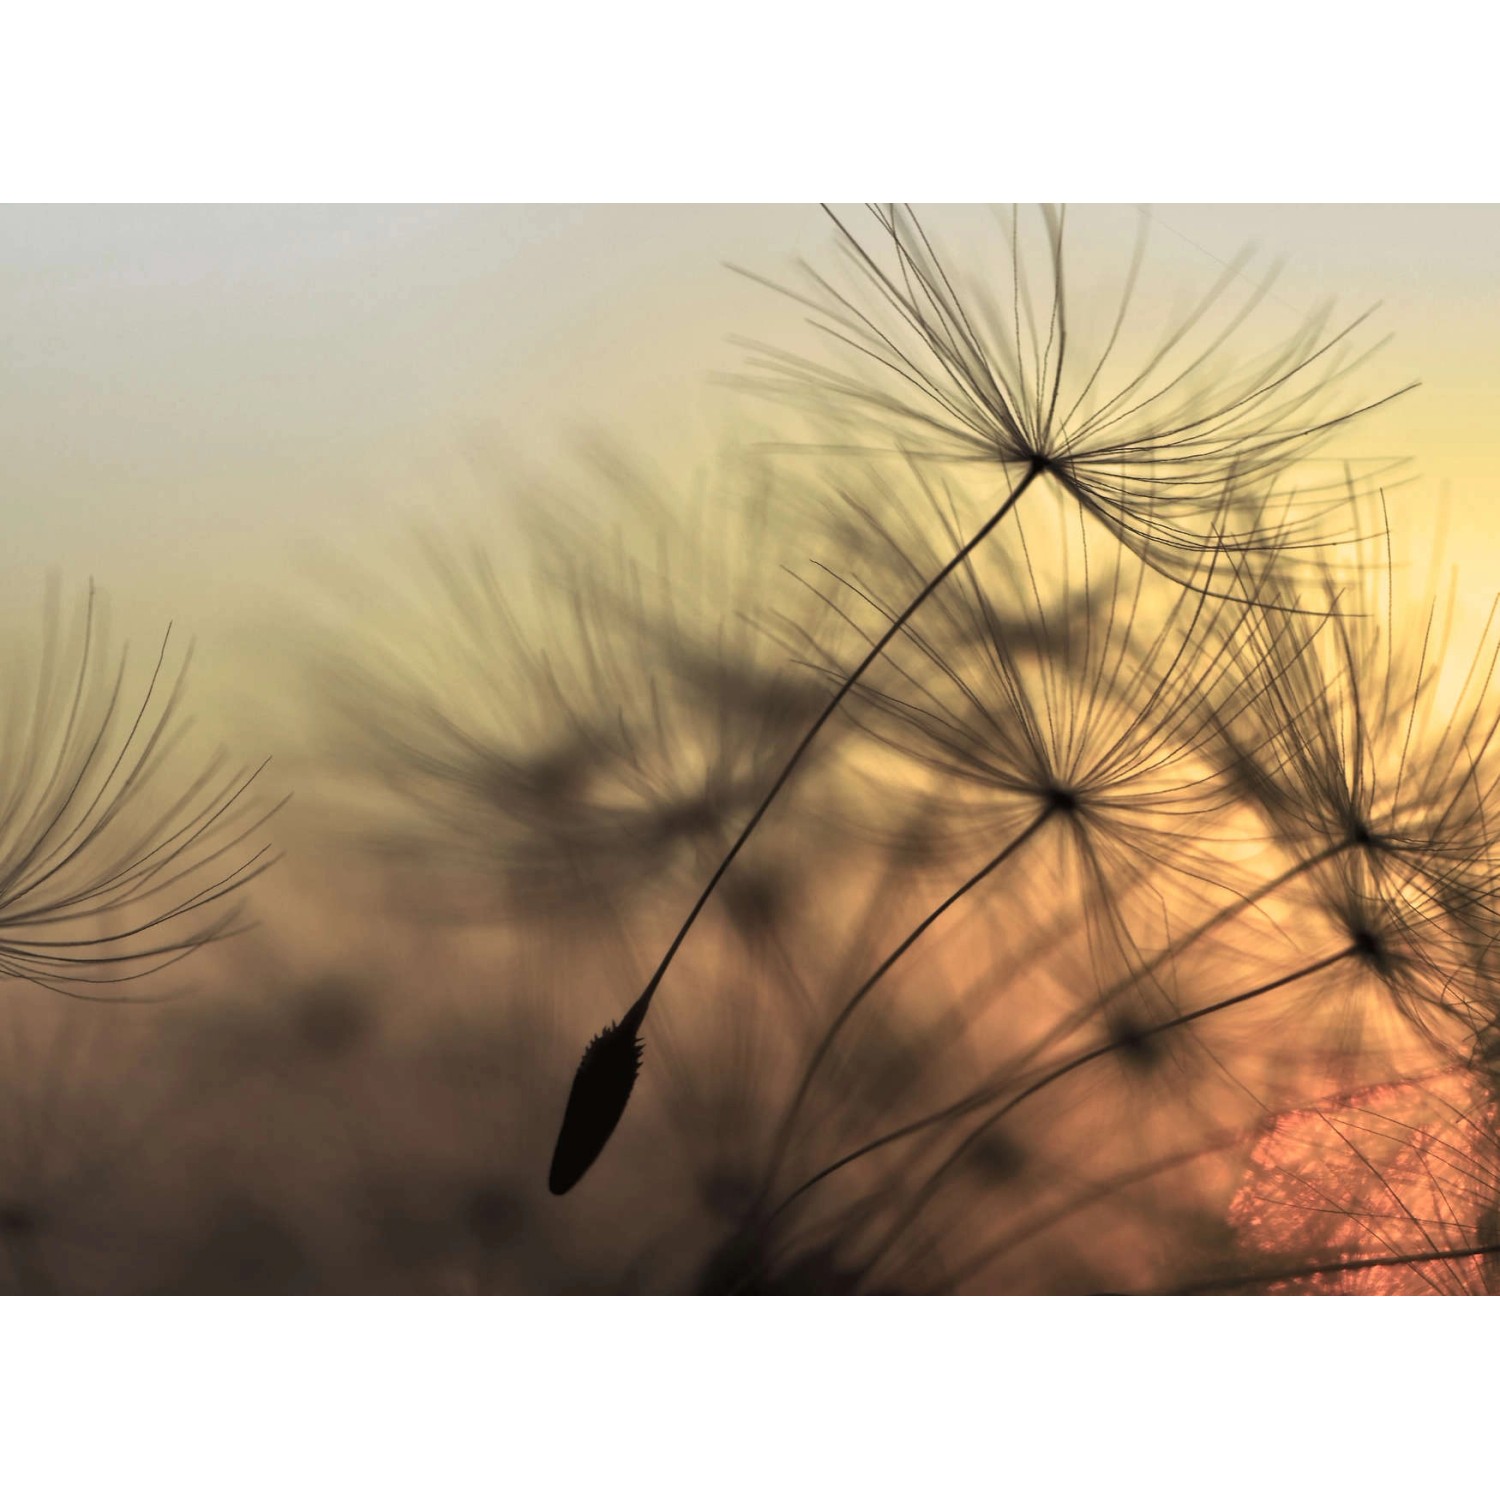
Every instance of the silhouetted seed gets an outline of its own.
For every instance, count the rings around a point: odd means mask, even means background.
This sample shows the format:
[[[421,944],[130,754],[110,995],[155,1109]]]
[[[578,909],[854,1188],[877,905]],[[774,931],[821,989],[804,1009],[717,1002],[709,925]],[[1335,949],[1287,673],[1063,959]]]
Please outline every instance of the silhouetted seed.
[[[1245,557],[1264,556],[1297,536],[1301,516],[1278,517],[1274,504],[1251,509],[1245,528],[1228,530],[1214,521],[1214,507],[1228,491],[1273,488],[1337,429],[1383,402],[1329,405],[1327,398],[1361,361],[1345,358],[1363,316],[1329,335],[1327,312],[1313,315],[1282,346],[1238,363],[1190,396],[1195,377],[1207,372],[1270,287],[1266,280],[1228,306],[1223,295],[1238,277],[1243,261],[1171,326],[1155,353],[1130,370],[1140,345],[1129,329],[1145,222],[1105,346],[1094,351],[1064,333],[1073,299],[1065,264],[1065,214],[1042,209],[1049,271],[1039,284],[1025,273],[1017,219],[1012,217],[1010,274],[1001,273],[993,296],[971,285],[958,267],[949,267],[910,208],[871,207],[877,230],[865,237],[828,209],[854,273],[845,287],[806,266],[801,288],[751,276],[814,311],[813,323],[855,362],[829,364],[754,343],[749,388],[903,433],[899,446],[954,462],[982,462],[1043,475],[1153,568],[1182,582],[1175,564],[1226,547]],[[1052,334],[1041,348],[1037,332],[1049,326]],[[1046,289],[1034,298],[1027,281]]]
[[[586,1048],[578,1068],[566,1106],[549,1174],[549,1190],[556,1195],[566,1194],[579,1181],[600,1154],[621,1119],[641,1066],[643,1044],[638,1035],[645,1009],[638,1002],[620,1023],[606,1027]]]

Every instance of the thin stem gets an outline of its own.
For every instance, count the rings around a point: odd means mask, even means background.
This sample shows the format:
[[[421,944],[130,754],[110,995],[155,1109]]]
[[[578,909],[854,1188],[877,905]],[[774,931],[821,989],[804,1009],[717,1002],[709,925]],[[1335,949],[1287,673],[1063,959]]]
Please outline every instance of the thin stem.
[[[1125,1043],[1113,1039],[1075,1057],[1034,1082],[980,1122],[935,1169],[865,1266],[865,1276],[881,1261],[936,1192],[941,1179],[979,1138],[1021,1104],[1089,1063],[1118,1051]],[[1133,1039],[1141,1042],[1245,1003],[1312,976],[1357,955],[1361,950],[1355,943],[1337,952],[1289,973],[1235,995],[1143,1029]]]
[[[1039,831],[1057,810],[1057,806],[1047,805],[1026,827],[983,866],[947,896],[895,947],[853,994],[827,1029],[804,1069],[793,1097],[782,1120],[757,1200],[757,1209],[767,1194],[784,1159],[794,1125],[809,1092],[813,1079],[830,1052],[835,1041],[860,1004],[935,922],[961,899],[998,869]]]
[[[1156,971],[1169,957],[1176,958],[1233,916],[1250,908],[1282,886],[1349,848],[1347,839],[1281,872],[1255,891],[1230,903],[1191,931],[1179,944],[1132,972],[1098,996],[1091,1010],[1055,1028],[1016,1062],[1022,1063],[1077,1030],[1086,1016],[1106,1004],[1113,997]],[[773,1210],[768,1221],[775,1219],[799,1197],[834,1173],[872,1153],[922,1131],[965,1115],[996,1099],[1010,1085],[1006,1082],[975,1092],[942,1109],[889,1132],[848,1153],[806,1180]]]
[[[1153,1293],[1149,1295],[1195,1295],[1227,1292],[1283,1280],[1298,1280],[1317,1275],[1343,1274],[1368,1269],[1436,1264],[1500,1254],[1500,1243],[1486,1243],[1464,1248],[1397,1253],[1303,1265],[1278,1271],[1271,1271],[1220,1278],[1183,1285],[1166,1293]]]
[[[665,974],[706,903],[820,731],[855,686],[926,601],[1006,517],[1047,464],[1035,458],[1009,496],[965,544],[925,585],[893,621],[836,691],[793,750],[786,763],[706,883],[641,994],[620,1025],[638,1029]]]
[[[1037,1216],[990,1242],[946,1276],[943,1291],[956,1292],[989,1264],[1014,1250],[1079,1211],[1151,1178],[1225,1151],[1245,1142],[1249,1133],[1242,1128],[1216,1134],[1207,1144],[1178,1152],[1101,1183],[1092,1183],[1056,1208]]]

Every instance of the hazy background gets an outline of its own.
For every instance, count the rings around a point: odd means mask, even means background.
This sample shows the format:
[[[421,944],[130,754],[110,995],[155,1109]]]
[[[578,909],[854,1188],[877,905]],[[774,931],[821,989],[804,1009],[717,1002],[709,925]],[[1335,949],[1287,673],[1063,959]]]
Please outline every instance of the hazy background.
[[[299,794],[274,836],[290,857],[255,889],[260,929],[195,961],[196,1004],[145,1012],[135,1052],[101,1028],[97,1075],[79,1068],[67,1028],[134,1024],[42,1004],[13,1049],[10,1081],[33,1079],[46,1116],[52,1055],[108,1142],[120,1133],[107,1111],[160,1097],[173,1131],[151,1137],[141,1203],[180,1202],[177,1160],[254,1201],[230,1207],[201,1257],[219,1280],[284,1288],[303,1274],[301,1241],[393,1245],[445,1286],[470,1287],[472,1247],[522,1245],[539,1285],[587,1283],[555,1246],[606,1246],[600,1226],[639,1220],[630,1173],[563,1213],[539,1195],[559,1102],[582,1042],[611,1010],[616,946],[554,951],[486,929],[390,919],[379,871],[296,819],[317,801],[317,761],[287,746],[309,703],[296,654],[321,642],[311,622],[333,561],[399,577],[413,524],[461,527],[481,517],[503,539],[531,473],[548,475],[586,434],[608,434],[681,484],[726,436],[773,432],[777,414],[711,379],[742,366],[734,334],[813,352],[798,307],[725,268],[726,261],[783,279],[798,255],[829,265],[834,228],[815,206],[430,209],[163,208],[0,210],[0,293],[6,313],[0,420],[5,476],[0,619],[31,634],[48,573],[74,588],[97,577],[131,633],[150,638],[170,618],[201,642],[192,707],[248,761],[275,750],[270,789]],[[1492,528],[1500,487],[1500,455],[1486,403],[1500,387],[1500,209],[1188,207],[1153,209],[1152,277],[1164,311],[1198,296],[1249,239],[1288,263],[1248,345],[1258,351],[1332,295],[1349,317],[1381,301],[1372,329],[1395,335],[1360,382],[1373,395],[1419,378],[1423,387],[1374,417],[1336,451],[1413,456],[1417,478],[1392,498],[1404,558],[1444,512],[1475,603],[1500,585]],[[1137,209],[1082,209],[1069,219],[1070,288],[1108,300],[1130,252]],[[980,233],[985,213],[936,214],[950,247]],[[622,924],[619,944],[651,949],[651,933]],[[147,1088],[119,1082],[137,1055]],[[204,1284],[193,1256],[175,1285]],[[86,1254],[102,1240],[91,1223],[77,1233]],[[309,1164],[307,1141],[336,1141]],[[610,971],[577,984],[575,965]]]

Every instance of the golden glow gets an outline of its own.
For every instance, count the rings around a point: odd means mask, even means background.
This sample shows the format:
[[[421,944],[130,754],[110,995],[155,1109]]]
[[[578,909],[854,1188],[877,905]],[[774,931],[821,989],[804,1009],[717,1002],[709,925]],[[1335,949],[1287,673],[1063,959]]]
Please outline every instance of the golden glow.
[[[775,1125],[833,1012],[996,847],[1022,841],[995,881],[934,921],[810,1086],[783,1192],[832,1159],[957,1099],[979,1102],[957,1124],[870,1153],[787,1215],[796,1266],[828,1242],[945,1290],[1149,1290],[1208,1281],[1247,1256],[1271,1284],[1298,1255],[1332,1261],[1450,1250],[1493,1230],[1495,1105],[1438,1069],[1452,1016],[1423,1033],[1388,999],[1377,940],[1314,884],[1283,883],[1273,811],[1239,786],[1232,812],[1164,795],[1222,771],[1176,699],[1175,759],[1140,752],[1130,701],[1109,700],[1167,631],[1173,661],[1181,581],[1125,561],[1048,472],[964,578],[1006,604],[1003,627],[1024,641],[997,671],[998,611],[953,588],[874,669],[811,757],[672,970],[615,1170],[564,1210],[539,1202],[556,1107],[577,1049],[631,1000],[801,724],[1014,476],[982,463],[934,479],[899,454],[868,463],[836,442],[832,428],[708,376],[745,373],[731,337],[826,358],[799,307],[723,263],[782,281],[798,255],[829,264],[834,235],[814,207],[0,211],[0,289],[14,353],[0,374],[0,443],[8,457],[0,626],[25,630],[48,571],[98,576],[125,632],[147,636],[168,618],[201,641],[193,703],[207,724],[299,797],[276,826],[288,860],[256,889],[261,927],[202,958],[187,1004],[133,1024],[114,1016],[65,1021],[39,1006],[11,1017],[9,1073],[21,1080],[41,1054],[148,1058],[138,1077],[99,1087],[131,1108],[157,1088],[208,1098],[182,1170],[202,1183],[237,1183],[278,1223],[302,1215],[322,1253],[399,1221],[373,1289],[694,1285],[718,1240],[754,1204]],[[1132,321],[1111,356],[1127,363],[1222,274],[1235,296],[1287,261],[1255,310],[1272,347],[1330,296],[1332,329],[1380,302],[1353,387],[1371,399],[1416,380],[1329,450],[1362,472],[1407,455],[1384,495],[1391,551],[1411,596],[1460,567],[1450,641],[1456,657],[1477,639],[1500,583],[1500,209],[1163,205],[1145,216],[1151,232]],[[1129,206],[1071,210],[1066,271],[1077,292],[1068,337],[1108,326],[1142,212]],[[1488,1261],[1323,1272],[1314,1289],[1490,1291]],[[976,276],[998,225],[986,209],[933,212]],[[1453,890],[1384,876],[1383,895],[1412,918],[1441,909]],[[1116,818],[1129,848],[1102,866],[1076,831],[1086,814]],[[1306,858],[1366,894],[1336,829]],[[1018,733],[984,739],[1024,697],[1036,711],[1017,790]],[[932,1183],[931,1240],[901,1240],[906,1208]],[[760,439],[817,436],[819,453],[746,455]],[[1207,629],[1177,665],[1234,661]],[[1078,572],[1108,629],[1077,625]],[[1420,640],[1420,612],[1396,620],[1398,657]],[[1179,829],[1199,839],[1187,870],[1173,864]],[[937,690],[916,685],[935,660],[952,666]],[[1401,1140],[1356,1150],[1396,1119]]]

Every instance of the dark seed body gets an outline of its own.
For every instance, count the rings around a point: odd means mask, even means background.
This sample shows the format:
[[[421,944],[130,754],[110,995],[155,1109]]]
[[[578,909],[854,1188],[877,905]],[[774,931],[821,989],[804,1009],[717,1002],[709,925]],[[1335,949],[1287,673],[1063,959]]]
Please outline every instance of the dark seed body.
[[[565,1194],[575,1186],[600,1154],[621,1119],[640,1069],[643,1046],[638,1034],[639,1021],[628,1015],[621,1023],[606,1027],[587,1047],[580,1062],[566,1106],[549,1174],[549,1190],[556,1195]]]

